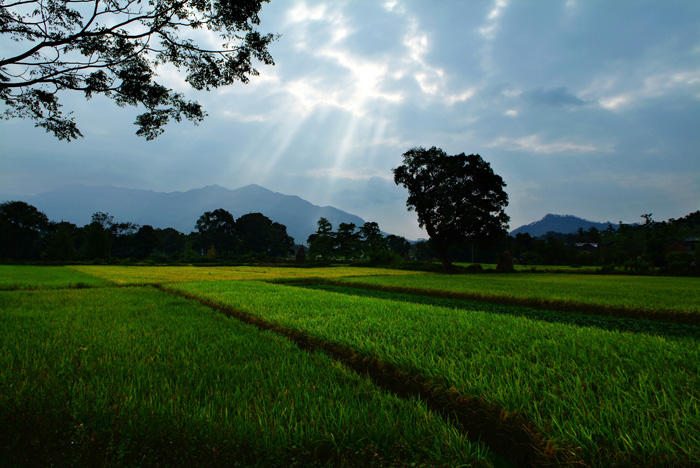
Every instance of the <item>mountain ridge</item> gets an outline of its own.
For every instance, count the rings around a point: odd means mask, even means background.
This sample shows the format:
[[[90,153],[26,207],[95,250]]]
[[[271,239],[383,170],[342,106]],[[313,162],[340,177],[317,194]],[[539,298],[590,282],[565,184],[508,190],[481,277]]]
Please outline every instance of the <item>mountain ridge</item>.
[[[99,211],[111,215],[117,222],[130,222],[141,225],[150,225],[156,228],[173,228],[186,234],[195,230],[196,221],[204,212],[222,208],[228,211],[237,219],[245,214],[259,212],[271,219],[286,226],[288,234],[299,244],[303,244],[311,233],[316,231],[318,218],[325,217],[336,227],[340,222],[353,223],[360,227],[365,223],[362,218],[331,206],[318,206],[295,195],[288,195],[272,191],[255,183],[234,189],[230,189],[217,185],[211,185],[186,191],[161,192],[104,185],[97,186],[81,185],[71,185],[30,196],[8,196],[7,200],[21,200],[34,206],[54,221],[66,221],[82,226],[90,222],[92,214]]]
[[[578,233],[579,227],[585,231],[593,227],[599,230],[604,230],[611,226],[615,229],[617,225],[610,222],[597,222],[589,220],[572,215],[559,215],[550,213],[546,215],[538,221],[522,226],[510,232],[511,237],[520,234],[529,234],[533,237],[539,237],[551,232],[566,234]]]

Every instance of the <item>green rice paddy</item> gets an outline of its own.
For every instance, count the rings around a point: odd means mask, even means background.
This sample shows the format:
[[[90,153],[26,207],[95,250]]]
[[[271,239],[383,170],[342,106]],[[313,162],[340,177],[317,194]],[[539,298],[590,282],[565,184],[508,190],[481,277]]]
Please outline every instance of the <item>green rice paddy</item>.
[[[527,466],[531,463],[554,466],[700,466],[700,354],[698,325],[673,323],[668,317],[698,315],[698,278],[680,278],[531,274],[476,274],[455,276],[365,268],[165,267],[79,266],[66,267],[0,266],[0,457],[10,466]],[[495,428],[501,441],[510,434],[522,444],[511,451],[488,435]],[[627,311],[624,319],[587,314],[590,308]],[[453,415],[440,395],[448,395],[455,408]],[[662,321],[641,319],[654,312],[664,316]],[[523,439],[532,447],[522,451]]]

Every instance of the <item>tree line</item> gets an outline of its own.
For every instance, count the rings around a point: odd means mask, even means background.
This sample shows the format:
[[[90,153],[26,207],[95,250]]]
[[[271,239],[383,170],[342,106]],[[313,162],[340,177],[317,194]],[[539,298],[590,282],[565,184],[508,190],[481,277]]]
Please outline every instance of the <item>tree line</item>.
[[[534,237],[527,233],[504,237],[488,244],[465,241],[449,247],[449,255],[454,261],[462,263],[496,263],[505,251],[512,256],[514,264],[538,266],[597,266],[602,273],[615,269],[638,274],[657,273],[679,275],[700,275],[700,210],[681,218],[658,222],[652,220],[650,215],[643,215],[645,222],[637,224],[620,224],[603,230],[594,227],[569,234],[553,232]],[[419,261],[430,261],[439,257],[429,240],[412,244],[410,258]]]
[[[307,242],[309,248],[306,257],[311,260],[324,262],[337,261],[348,262],[362,260],[367,261],[371,264],[385,264],[399,262],[403,259],[408,259],[411,247],[410,243],[403,237],[394,235],[384,236],[376,222],[367,222],[359,227],[353,223],[340,223],[334,232],[332,224],[322,216],[317,223],[317,231],[308,237]]]
[[[657,222],[652,219],[652,214],[641,215],[644,221],[638,224],[622,224],[611,226],[604,230],[599,230],[593,227],[585,231],[581,228],[577,233],[569,234],[548,233],[535,239],[528,234],[519,234],[511,238],[509,247],[515,258],[522,264],[530,264],[598,266],[604,268],[620,267],[632,272],[664,271],[675,274],[700,274],[700,249],[697,244],[700,233],[700,210],[681,218]]]
[[[402,237],[382,234],[377,223],[368,222],[358,229],[351,223],[341,223],[337,232],[333,232],[331,224],[323,217],[318,221],[319,230],[308,238],[309,247],[308,254],[303,246],[295,245],[294,239],[288,235],[286,226],[273,221],[261,213],[250,213],[235,219],[233,215],[224,209],[209,210],[200,216],[191,233],[185,234],[172,228],[161,229],[150,226],[117,221],[109,213],[97,212],[92,215],[90,223],[81,227],[65,221],[58,222],[50,221],[46,215],[35,207],[23,201],[11,201],[0,204],[0,259],[15,261],[46,261],[50,262],[130,260],[159,262],[244,262],[273,259],[316,262],[368,260],[376,264],[394,261],[399,257],[408,258],[410,243]]]
[[[109,213],[97,212],[92,215],[90,223],[81,227],[65,221],[57,222],[50,221],[46,215],[35,207],[22,201],[11,201],[0,204],[0,259],[20,261],[28,260],[57,261],[87,261],[117,259],[125,259],[165,261],[238,261],[291,256],[295,242],[288,234],[284,225],[274,222],[260,213],[245,214],[236,220],[227,210],[219,209],[205,213],[197,220],[194,231],[187,235],[172,228],[161,229],[129,222],[117,222]]]

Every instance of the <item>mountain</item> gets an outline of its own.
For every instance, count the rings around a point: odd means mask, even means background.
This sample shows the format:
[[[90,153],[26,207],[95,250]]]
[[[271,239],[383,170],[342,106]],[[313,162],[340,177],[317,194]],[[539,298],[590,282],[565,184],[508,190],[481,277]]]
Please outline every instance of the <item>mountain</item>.
[[[514,236],[520,233],[527,233],[534,237],[542,236],[550,232],[562,233],[565,234],[576,233],[580,227],[585,231],[593,227],[599,230],[606,230],[610,225],[617,226],[609,222],[603,223],[590,221],[585,219],[570,215],[562,215],[548,214],[540,220],[527,225],[522,226],[510,232],[510,236]]]
[[[70,186],[32,196],[8,197],[3,200],[20,200],[30,204],[46,214],[51,221],[68,221],[82,227],[90,222],[92,214],[99,211],[113,215],[116,222],[130,222],[141,225],[150,225],[156,228],[173,228],[184,233],[192,232],[198,219],[204,212],[222,208],[230,212],[236,219],[248,213],[260,212],[272,220],[286,226],[288,234],[293,237],[296,243],[305,243],[309,235],[316,231],[318,218],[326,217],[336,229],[341,222],[354,223],[359,227],[365,223],[362,218],[329,206],[321,207],[295,196],[280,194],[254,184],[233,190],[214,185],[188,191],[167,193],[107,186]]]

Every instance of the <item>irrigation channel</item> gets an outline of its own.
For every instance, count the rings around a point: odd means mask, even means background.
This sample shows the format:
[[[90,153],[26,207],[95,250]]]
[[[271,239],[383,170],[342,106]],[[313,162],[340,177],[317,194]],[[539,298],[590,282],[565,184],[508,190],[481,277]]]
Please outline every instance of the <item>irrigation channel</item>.
[[[451,389],[447,389],[425,378],[383,362],[376,357],[359,354],[355,350],[337,343],[321,340],[301,331],[281,326],[246,313],[185,292],[174,290],[157,283],[151,285],[156,289],[194,301],[262,330],[272,331],[289,339],[300,349],[309,352],[320,351],[357,373],[371,379],[375,385],[402,398],[418,398],[430,409],[473,441],[484,443],[500,458],[504,465],[516,468],[541,467],[584,465],[581,461],[573,459],[567,454],[572,452],[551,447],[537,429],[518,415],[506,414],[502,409],[485,403],[476,398],[466,397]]]

